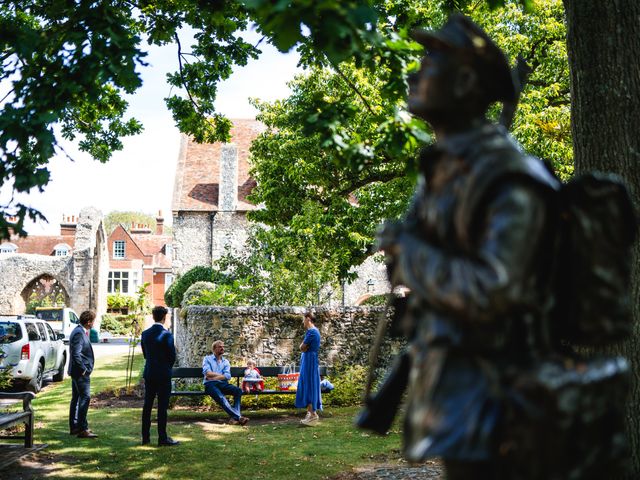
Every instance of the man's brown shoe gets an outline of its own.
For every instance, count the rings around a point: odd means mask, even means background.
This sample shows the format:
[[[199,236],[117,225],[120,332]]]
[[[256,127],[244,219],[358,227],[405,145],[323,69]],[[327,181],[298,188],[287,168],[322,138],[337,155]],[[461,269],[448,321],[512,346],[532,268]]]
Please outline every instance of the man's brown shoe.
[[[99,436],[90,430],[85,430],[78,433],[77,437],[80,438],[96,438]]]
[[[248,417],[240,416],[238,420],[239,425],[243,426],[247,424],[249,420],[249,418]]]

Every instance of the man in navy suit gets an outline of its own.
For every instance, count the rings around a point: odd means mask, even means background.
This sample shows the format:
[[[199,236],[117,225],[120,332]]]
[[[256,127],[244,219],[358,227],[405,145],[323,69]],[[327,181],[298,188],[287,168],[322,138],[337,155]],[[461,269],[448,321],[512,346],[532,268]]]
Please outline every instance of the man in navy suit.
[[[173,335],[165,327],[165,321],[168,311],[165,307],[157,306],[153,308],[152,313],[155,324],[143,332],[141,338],[142,351],[146,361],[143,374],[145,382],[145,397],[142,415],[142,445],[150,443],[151,410],[156,395],[158,399],[157,415],[159,446],[174,446],[180,443],[167,436],[166,428],[167,420],[167,412],[171,388],[171,373],[176,357]]]
[[[70,434],[76,435],[80,438],[94,438],[98,436],[88,428],[87,415],[90,398],[90,376],[94,367],[94,355],[89,334],[95,320],[96,315],[94,311],[86,310],[80,316],[80,324],[71,333],[69,339],[69,350],[70,360],[68,368],[68,374],[72,380],[72,396],[70,405],[69,420]]]

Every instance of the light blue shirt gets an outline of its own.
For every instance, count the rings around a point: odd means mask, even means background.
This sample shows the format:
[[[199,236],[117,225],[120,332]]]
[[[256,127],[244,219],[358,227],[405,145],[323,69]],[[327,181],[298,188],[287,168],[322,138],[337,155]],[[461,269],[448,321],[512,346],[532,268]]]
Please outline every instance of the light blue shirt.
[[[204,379],[203,382],[205,384],[215,380],[206,380],[206,373],[209,371],[220,374],[224,375],[227,381],[231,379],[230,366],[230,362],[223,357],[221,357],[220,361],[217,360],[215,355],[213,354],[204,357],[202,367]]]

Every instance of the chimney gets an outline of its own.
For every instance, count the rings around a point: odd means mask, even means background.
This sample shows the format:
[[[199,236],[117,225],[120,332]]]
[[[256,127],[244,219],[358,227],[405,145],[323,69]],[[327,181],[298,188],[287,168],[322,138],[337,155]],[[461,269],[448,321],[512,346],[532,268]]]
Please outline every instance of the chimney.
[[[220,211],[235,211],[237,207],[238,173],[238,150],[235,144],[223,144],[221,149],[218,209]]]
[[[132,223],[132,227],[130,233],[133,234],[151,234],[151,228],[147,225],[139,223],[133,224],[135,223]]]
[[[10,216],[5,216],[5,220],[6,222],[11,224],[15,224],[18,222],[19,218],[18,216],[8,215]],[[15,234],[15,229],[11,226],[8,227],[9,235],[11,236]]]
[[[158,214],[156,218],[156,235],[164,235],[164,220],[162,215],[162,211],[158,211]]]
[[[75,236],[77,224],[75,216],[65,216],[63,213],[62,221],[60,224],[60,236]]]

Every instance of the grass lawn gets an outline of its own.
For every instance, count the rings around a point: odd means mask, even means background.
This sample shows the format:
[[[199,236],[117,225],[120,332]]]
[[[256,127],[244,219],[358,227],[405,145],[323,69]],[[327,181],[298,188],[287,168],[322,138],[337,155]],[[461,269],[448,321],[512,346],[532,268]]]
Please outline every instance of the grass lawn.
[[[300,427],[298,421],[303,414],[294,410],[267,410],[243,412],[252,419],[247,427],[227,425],[224,413],[217,409],[210,411],[170,410],[168,432],[182,444],[172,448],[140,445],[140,408],[89,408],[89,427],[100,435],[97,440],[79,439],[68,434],[68,404],[71,392],[70,380],[66,379],[63,383],[51,385],[32,402],[37,415],[36,442],[50,444],[44,452],[54,460],[45,478],[90,479],[96,478],[131,479],[202,479],[210,477],[223,477],[228,480],[245,478],[264,479],[321,479],[373,462],[379,462],[398,457],[400,435],[397,430],[384,437],[369,434],[355,428],[352,422],[358,408],[326,408],[320,424],[313,428]],[[92,395],[105,390],[124,386],[126,358],[100,359],[92,377]],[[0,472],[0,477],[15,478],[16,466]],[[139,354],[133,372],[139,372],[143,361]],[[155,424],[152,424],[152,440],[156,435]]]

